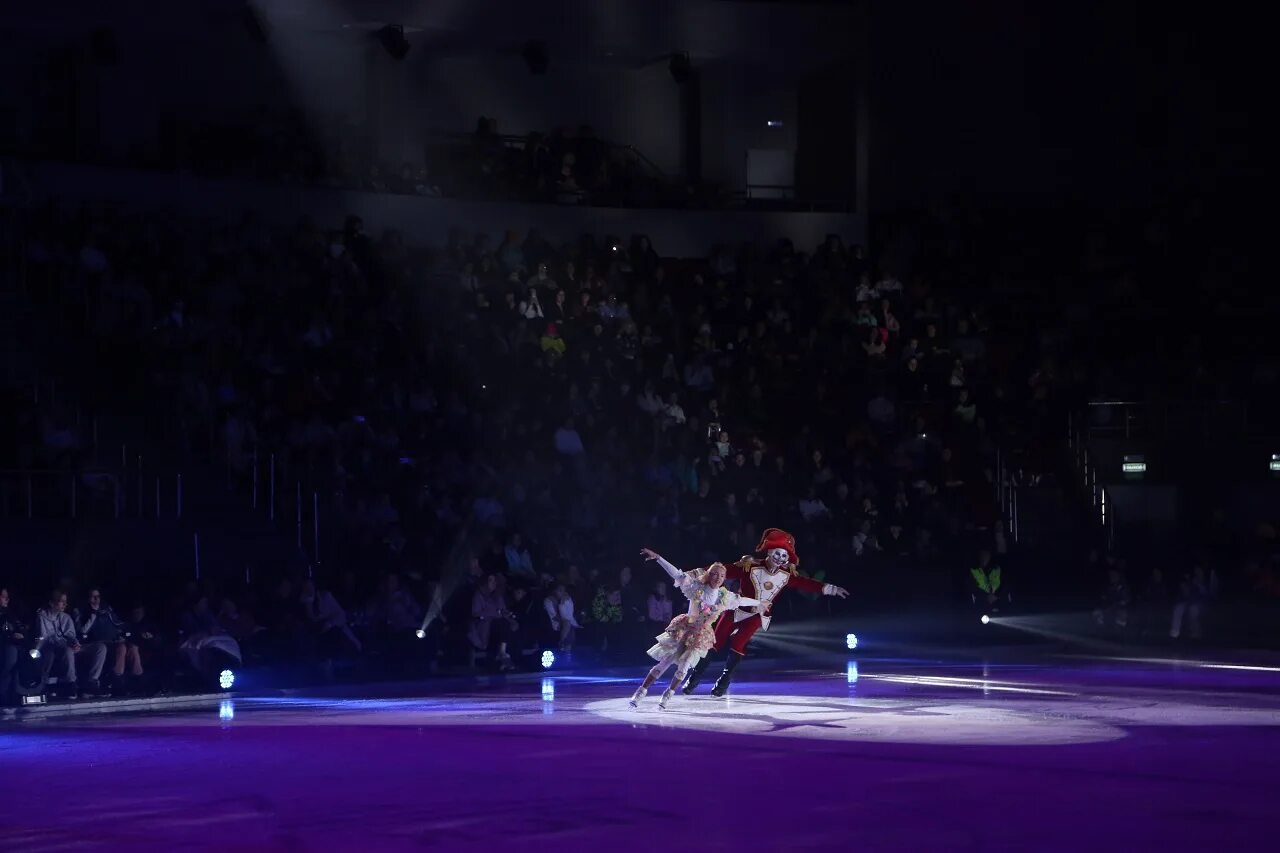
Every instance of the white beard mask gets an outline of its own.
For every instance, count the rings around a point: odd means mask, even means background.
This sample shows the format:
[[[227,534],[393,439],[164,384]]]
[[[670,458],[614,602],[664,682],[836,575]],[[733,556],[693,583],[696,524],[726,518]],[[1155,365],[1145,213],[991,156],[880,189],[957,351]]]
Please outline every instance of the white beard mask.
[[[788,566],[790,561],[788,552],[782,548],[773,548],[767,554],[767,563],[769,568],[774,571],[779,571],[784,569]]]

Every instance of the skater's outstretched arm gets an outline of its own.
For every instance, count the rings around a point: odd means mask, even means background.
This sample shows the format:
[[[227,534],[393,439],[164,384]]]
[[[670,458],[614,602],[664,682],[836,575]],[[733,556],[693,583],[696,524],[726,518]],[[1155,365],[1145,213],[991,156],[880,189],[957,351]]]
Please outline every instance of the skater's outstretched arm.
[[[673,580],[679,582],[684,573],[660,555],[648,548],[644,548],[641,552],[646,559],[652,561],[656,561]]]
[[[819,594],[826,596],[834,596],[843,599],[848,597],[848,591],[838,585],[826,584],[815,579],[799,575],[793,574],[788,582],[789,586],[801,591]]]

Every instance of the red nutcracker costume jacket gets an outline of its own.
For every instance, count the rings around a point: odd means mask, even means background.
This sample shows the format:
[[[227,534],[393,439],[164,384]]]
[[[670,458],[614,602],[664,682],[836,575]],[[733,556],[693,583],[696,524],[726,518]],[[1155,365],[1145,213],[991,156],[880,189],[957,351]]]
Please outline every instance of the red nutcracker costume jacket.
[[[759,614],[761,630],[767,630],[771,621],[771,609],[783,590],[788,588],[834,596],[840,588],[798,574],[794,536],[775,528],[766,530],[756,551],[765,554],[764,559],[746,555],[727,569],[727,580],[737,580],[740,584],[739,595],[762,602],[757,606],[740,607],[733,612],[733,620],[736,624]],[[785,565],[770,562],[769,553],[778,549],[785,550],[788,558]]]

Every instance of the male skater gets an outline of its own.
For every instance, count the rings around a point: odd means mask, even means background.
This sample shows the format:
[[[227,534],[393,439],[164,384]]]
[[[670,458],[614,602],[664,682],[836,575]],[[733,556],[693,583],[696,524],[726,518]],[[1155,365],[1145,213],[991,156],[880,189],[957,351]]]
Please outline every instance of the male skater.
[[[760,601],[759,605],[744,606],[723,614],[716,623],[714,651],[721,651],[727,644],[730,649],[725,669],[713,687],[712,695],[719,697],[727,692],[734,671],[746,653],[749,642],[757,630],[768,630],[773,605],[784,588],[793,588],[803,591],[845,598],[849,595],[844,588],[801,576],[797,572],[798,559],[793,535],[776,528],[765,529],[756,550],[757,556],[745,556],[728,568],[727,580],[739,580],[739,595]],[[696,688],[709,661],[709,656],[702,659],[688,675],[683,691],[687,696]]]

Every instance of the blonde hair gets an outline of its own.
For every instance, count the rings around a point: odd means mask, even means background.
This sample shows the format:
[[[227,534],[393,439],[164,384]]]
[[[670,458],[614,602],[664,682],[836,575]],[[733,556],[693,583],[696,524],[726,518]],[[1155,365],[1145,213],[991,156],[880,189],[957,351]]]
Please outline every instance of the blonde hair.
[[[727,576],[727,567],[722,563],[717,561],[713,563],[702,572],[699,578],[699,582],[710,585],[712,573],[718,573],[720,578],[719,583],[723,585]]]

